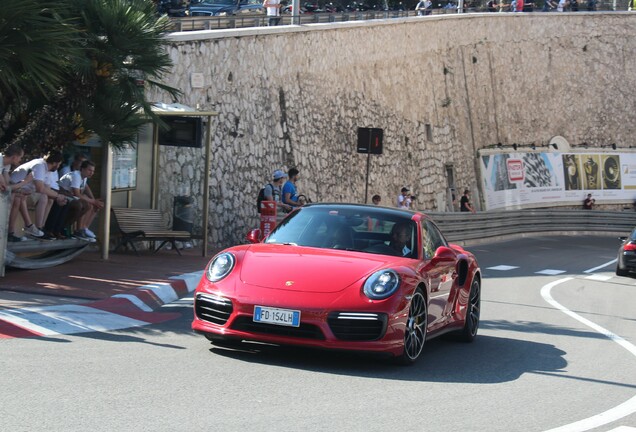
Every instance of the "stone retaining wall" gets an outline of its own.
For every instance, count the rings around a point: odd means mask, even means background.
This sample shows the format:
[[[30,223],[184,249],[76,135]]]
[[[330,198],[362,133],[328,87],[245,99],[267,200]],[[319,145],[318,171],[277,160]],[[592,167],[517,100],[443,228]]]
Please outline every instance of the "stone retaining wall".
[[[365,202],[367,156],[356,153],[357,127],[384,128],[384,154],[370,159],[369,194],[381,193],[384,205],[392,205],[401,187],[407,184],[418,197],[418,208],[438,211],[447,187],[446,165],[453,165],[457,189],[471,188],[478,198],[477,150],[497,143],[542,144],[559,134],[571,143],[634,145],[636,86],[636,13],[475,14],[221,31],[176,33],[169,35],[174,71],[163,81],[184,91],[179,102],[203,110],[215,110],[221,114],[212,120],[212,167],[210,175],[210,246],[221,247],[241,242],[246,232],[259,224],[254,199],[274,169],[300,168],[299,190],[317,201]],[[161,147],[159,163],[166,175],[160,177],[160,207],[171,210],[172,198],[186,183],[201,215],[204,157],[201,149]],[[203,74],[203,88],[192,88],[192,73]],[[170,103],[168,96],[156,93],[149,98]]]

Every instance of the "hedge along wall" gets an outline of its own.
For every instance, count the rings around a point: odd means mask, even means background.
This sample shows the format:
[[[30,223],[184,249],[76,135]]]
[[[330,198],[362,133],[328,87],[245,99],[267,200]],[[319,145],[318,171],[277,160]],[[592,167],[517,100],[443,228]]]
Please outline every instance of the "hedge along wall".
[[[344,202],[365,202],[366,156],[356,153],[357,127],[384,128],[384,155],[370,157],[369,194],[381,193],[384,205],[392,205],[403,184],[418,196],[417,208],[439,211],[447,186],[445,165],[453,165],[457,189],[471,188],[478,198],[477,150],[497,143],[542,144],[558,134],[574,144],[586,142],[595,147],[614,142],[621,147],[635,146],[636,56],[636,14],[632,13],[508,13],[435,16],[377,21],[176,33],[168,36],[174,69],[163,81],[184,91],[178,102],[204,110],[215,110],[221,114],[212,120],[212,166],[210,175],[210,246],[223,247],[243,241],[246,232],[259,224],[254,202],[258,192],[274,170],[296,166],[302,171],[298,187],[315,201]],[[200,227],[204,162],[201,149],[161,147],[160,207],[172,211],[172,198],[185,184],[196,201],[195,227]],[[150,99],[170,103],[168,95],[154,92]],[[203,86],[197,87],[194,73],[203,75]]]

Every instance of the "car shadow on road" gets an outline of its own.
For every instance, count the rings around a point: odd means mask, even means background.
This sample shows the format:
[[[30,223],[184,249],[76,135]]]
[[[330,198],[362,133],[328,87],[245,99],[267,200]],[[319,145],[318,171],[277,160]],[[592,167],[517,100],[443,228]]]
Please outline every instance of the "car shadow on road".
[[[210,351],[214,354],[245,362],[266,364],[317,372],[352,376],[411,381],[471,383],[497,383],[513,381],[525,373],[555,373],[564,372],[567,362],[564,357],[566,353],[553,345],[491,336],[479,336],[472,344],[458,343],[442,338],[434,339],[426,343],[424,352],[416,364],[408,367],[396,366],[391,360],[365,354],[325,351],[294,347],[281,347],[268,345],[244,343],[237,348],[226,348],[213,346]]]

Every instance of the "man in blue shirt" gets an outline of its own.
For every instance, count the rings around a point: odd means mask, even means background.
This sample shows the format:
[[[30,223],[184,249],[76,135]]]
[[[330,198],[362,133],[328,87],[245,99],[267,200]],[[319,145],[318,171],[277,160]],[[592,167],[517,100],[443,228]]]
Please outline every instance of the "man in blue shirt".
[[[282,190],[283,198],[283,203],[291,206],[292,208],[301,206],[305,203],[299,201],[296,187],[296,183],[299,177],[299,170],[295,168],[291,168],[288,172],[288,181],[284,185]]]

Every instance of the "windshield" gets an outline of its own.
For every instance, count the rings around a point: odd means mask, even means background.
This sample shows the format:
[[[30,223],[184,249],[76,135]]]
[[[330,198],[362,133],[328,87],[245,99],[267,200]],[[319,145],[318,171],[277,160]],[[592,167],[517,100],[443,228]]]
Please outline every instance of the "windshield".
[[[416,225],[411,219],[412,214],[405,212],[397,212],[373,206],[307,206],[299,209],[283,221],[266,239],[265,243],[289,244],[328,249],[350,250],[370,253],[417,258],[418,252],[418,241]]]

